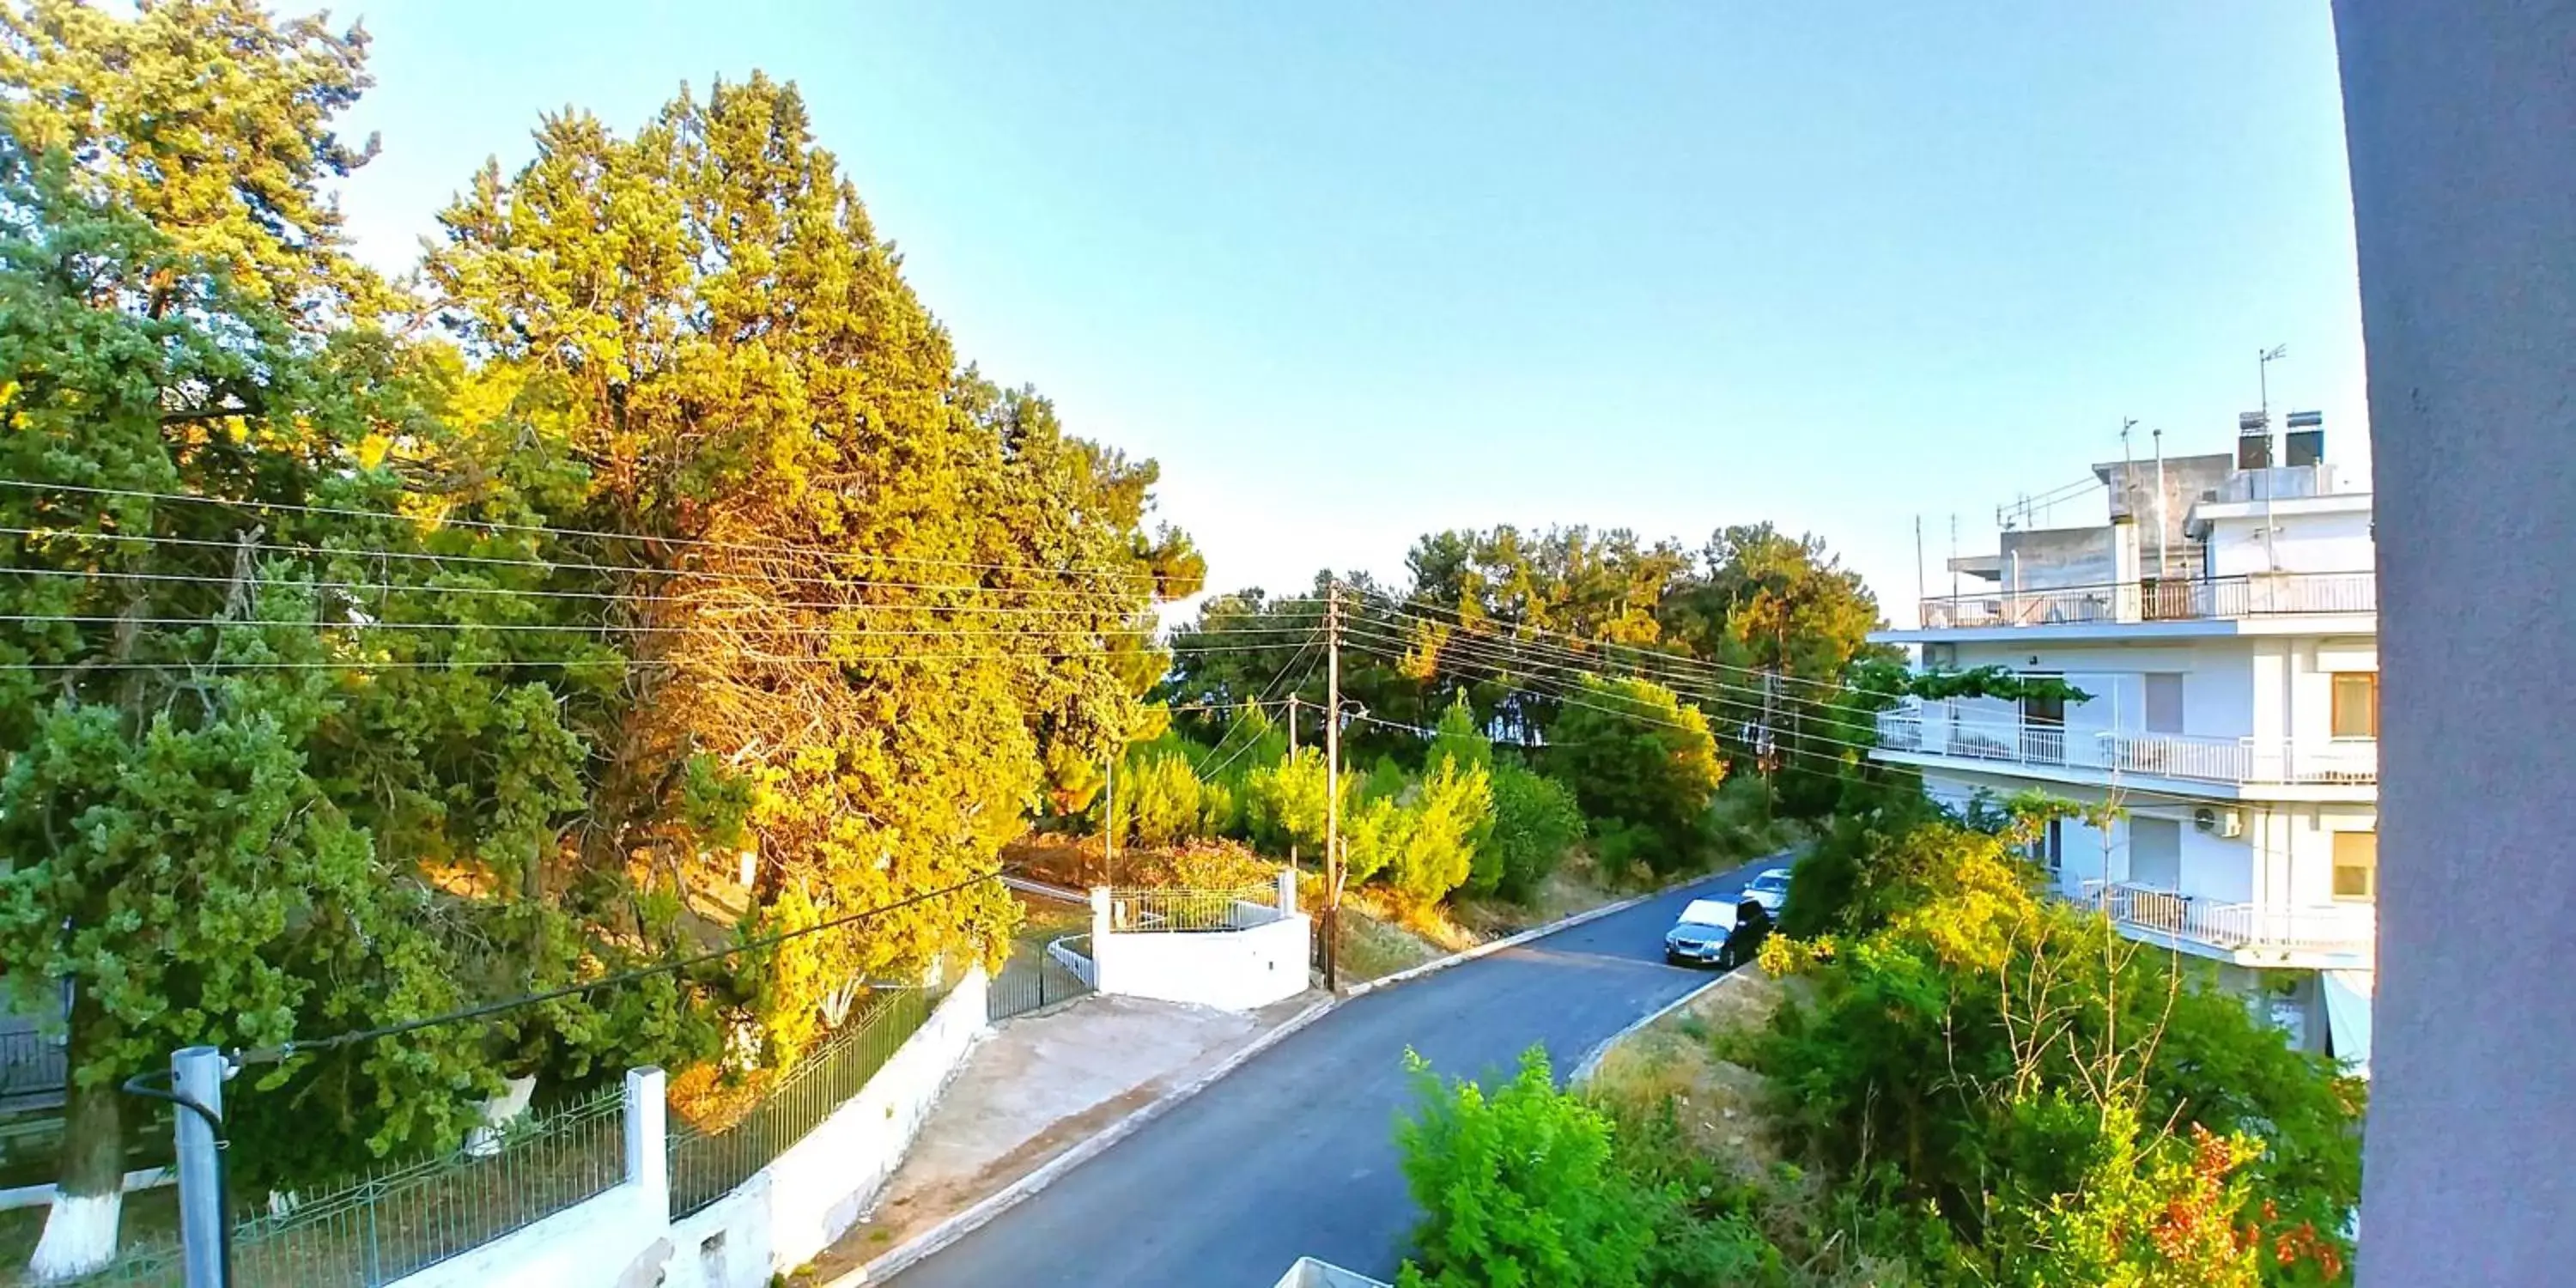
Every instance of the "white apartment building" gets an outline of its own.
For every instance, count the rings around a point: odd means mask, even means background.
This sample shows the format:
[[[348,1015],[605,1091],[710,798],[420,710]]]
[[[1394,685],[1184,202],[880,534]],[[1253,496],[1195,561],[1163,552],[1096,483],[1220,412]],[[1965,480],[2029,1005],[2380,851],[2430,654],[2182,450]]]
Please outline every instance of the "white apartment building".
[[[2105,909],[2129,937],[2214,961],[2301,1044],[2367,1068],[2375,943],[2377,720],[2376,607],[2371,495],[2336,478],[2313,413],[2292,416],[2287,464],[2275,465],[2268,430],[2249,415],[2237,453],[2096,465],[2109,499],[2108,523],[2095,527],[2004,532],[1997,554],[1952,560],[1961,593],[1924,600],[1918,629],[1874,632],[1872,640],[1918,646],[1922,666],[1956,671],[1998,664],[2020,674],[2056,676],[2089,696],[2080,702],[1967,699],[1910,703],[1881,717],[1876,758],[1921,769],[1927,793],[1955,808],[2033,788],[2085,804],[2116,797],[2127,812],[2105,832],[2075,821],[2053,824],[2034,848],[2061,896]]]

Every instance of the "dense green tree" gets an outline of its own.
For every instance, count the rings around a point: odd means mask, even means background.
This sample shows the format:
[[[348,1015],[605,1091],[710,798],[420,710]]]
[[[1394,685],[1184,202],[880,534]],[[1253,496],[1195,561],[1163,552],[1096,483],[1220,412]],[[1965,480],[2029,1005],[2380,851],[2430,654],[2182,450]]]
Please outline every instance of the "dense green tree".
[[[561,406],[562,450],[595,480],[577,526],[621,535],[597,549],[651,634],[620,727],[607,739],[583,846],[592,866],[664,865],[699,885],[734,865],[716,838],[674,825],[672,765],[705,754],[747,785],[757,924],[791,887],[824,918],[988,871],[1045,784],[1045,763],[1105,755],[1135,736],[1138,698],[1165,664],[1143,641],[1155,599],[1196,591],[1202,564],[1179,535],[1141,527],[1154,468],[1065,435],[1042,398],[999,391],[956,364],[947,336],[917,300],[832,156],[814,143],[801,96],[760,76],[678,98],[630,138],[579,112],[546,119],[534,161],[509,178],[489,166],[449,211],[428,267],[456,332],[490,365],[525,372],[527,400]],[[884,978],[915,971],[961,937],[1001,945],[1013,905],[999,888],[983,885],[830,939],[827,978]],[[770,987],[763,1019],[820,1005],[822,998]]]
[[[175,262],[202,265],[285,317],[305,323],[389,306],[379,283],[345,254],[341,215],[325,180],[347,177],[374,155],[375,140],[354,146],[336,132],[334,122],[371,82],[363,66],[368,38],[357,27],[335,32],[322,14],[279,22],[250,0],[153,0],[126,17],[81,0],[27,0],[0,11],[0,81],[13,91],[0,111],[20,148],[69,159],[89,195],[130,211],[159,232],[178,260],[138,286],[145,313],[167,313],[189,291]]]
[[[1682,702],[1673,691],[1641,679],[1605,680],[1586,677],[1554,726],[1547,762],[1548,771],[1566,782],[1591,820],[1604,855],[1615,863],[1642,862],[1656,872],[1678,871],[1698,861],[1707,846],[1708,811],[1727,772],[1703,712]]]
[[[0,201],[18,215],[0,233],[0,402],[12,431],[0,445],[0,522],[16,531],[0,650],[0,955],[22,1000],[70,982],[71,1099],[60,1204],[36,1264],[50,1274],[92,1266],[112,1250],[124,1131],[117,1083],[192,1042],[249,1047],[360,1023],[386,1006],[435,1010],[457,998],[454,946],[420,925],[439,895],[417,863],[382,858],[368,827],[385,812],[342,776],[353,723],[378,704],[330,668],[384,656],[334,584],[343,531],[274,504],[382,507],[391,481],[357,450],[390,401],[363,343],[324,343],[94,191],[59,152],[36,157],[0,139]],[[323,1117],[376,1149],[441,1136],[461,1123],[461,1099],[491,1076],[467,1039],[432,1033],[356,1056],[373,1083],[364,1096],[333,1099]],[[535,740],[523,812],[548,813],[568,748],[550,700],[496,711],[510,738]],[[296,1156],[260,1148],[257,1114],[245,1117],[244,1178],[347,1158],[339,1139]],[[477,847],[525,821],[487,817],[451,829]]]
[[[1408,1059],[1417,1087],[1416,1108],[1397,1130],[1407,1184],[1425,1215],[1399,1282],[1409,1288],[1615,1288],[1640,1285],[1654,1235],[1643,1196],[1612,1166],[1611,1125],[1599,1111],[1556,1087],[1544,1052],[1535,1047],[1523,1055],[1517,1075],[1489,1091],[1464,1079],[1444,1085],[1417,1056]]]
[[[1492,770],[1491,785],[1494,818],[1486,845],[1480,849],[1467,887],[1474,893],[1495,893],[1512,900],[1529,899],[1586,835],[1587,823],[1571,790],[1558,780],[1510,763],[1497,763]]]

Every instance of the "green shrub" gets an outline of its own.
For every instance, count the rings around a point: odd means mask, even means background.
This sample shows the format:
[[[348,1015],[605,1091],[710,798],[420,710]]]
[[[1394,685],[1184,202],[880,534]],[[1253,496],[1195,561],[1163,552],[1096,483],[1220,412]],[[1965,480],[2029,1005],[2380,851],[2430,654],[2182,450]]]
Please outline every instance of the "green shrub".
[[[1479,848],[1467,887],[1474,893],[1494,892],[1511,899],[1527,899],[1586,834],[1586,822],[1571,790],[1559,781],[1511,764],[1496,764],[1493,769],[1490,787],[1493,809],[1493,822],[1488,844]]]
[[[1684,871],[1705,863],[1709,848],[1708,809],[1727,772],[1701,710],[1682,704],[1671,690],[1644,680],[1603,681],[1585,676],[1578,701],[1569,702],[1550,729],[1549,769],[1570,786],[1583,810],[1607,837],[1619,833],[1619,859],[1642,861],[1657,874]]]
[[[1201,784],[1187,757],[1177,750],[1160,750],[1138,757],[1123,771],[1124,777],[1115,785],[1116,807],[1127,835],[1137,844],[1149,847],[1165,847],[1200,834],[1203,819]]]
[[[1416,1055],[1407,1059],[1419,1093],[1416,1112],[1397,1129],[1410,1191],[1427,1215],[1416,1232],[1417,1257],[1407,1261],[1398,1282],[1406,1288],[1628,1288],[1644,1284],[1653,1232],[1653,1199],[1611,1168],[1611,1127],[1602,1113],[1554,1085],[1545,1052],[1534,1046],[1522,1058],[1518,1074],[1490,1094],[1464,1079],[1444,1085]]]
[[[1320,859],[1326,830],[1327,796],[1327,768],[1321,750],[1309,746],[1280,761],[1261,766],[1246,776],[1242,795],[1243,825],[1256,847],[1271,854],[1285,854],[1291,846],[1299,847],[1305,855]]]

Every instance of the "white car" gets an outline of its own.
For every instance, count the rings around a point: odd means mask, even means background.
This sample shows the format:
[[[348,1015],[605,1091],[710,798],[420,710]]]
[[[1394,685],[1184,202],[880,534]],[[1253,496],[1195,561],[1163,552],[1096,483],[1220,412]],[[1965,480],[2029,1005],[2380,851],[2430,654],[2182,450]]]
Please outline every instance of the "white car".
[[[1791,872],[1790,868],[1772,868],[1759,873],[1745,888],[1743,898],[1760,904],[1776,918],[1782,911],[1789,891]]]

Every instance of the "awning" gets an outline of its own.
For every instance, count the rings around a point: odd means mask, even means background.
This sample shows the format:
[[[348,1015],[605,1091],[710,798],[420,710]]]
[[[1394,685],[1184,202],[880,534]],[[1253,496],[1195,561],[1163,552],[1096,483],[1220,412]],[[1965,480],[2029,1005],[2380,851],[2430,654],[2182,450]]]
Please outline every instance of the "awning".
[[[2331,970],[2321,972],[2321,984],[2327,1011],[2333,1052],[2338,1059],[2348,1065],[2356,1076],[2368,1079],[2371,1038],[2371,1014],[2374,972],[2367,970]]]

